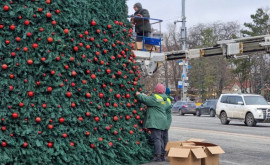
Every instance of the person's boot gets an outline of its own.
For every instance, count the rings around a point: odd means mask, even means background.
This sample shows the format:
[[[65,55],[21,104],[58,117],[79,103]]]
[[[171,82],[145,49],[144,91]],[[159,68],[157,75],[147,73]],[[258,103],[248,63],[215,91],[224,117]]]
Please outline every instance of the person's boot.
[[[153,159],[152,158],[151,162],[162,162],[161,155],[155,155]]]
[[[161,161],[165,161],[165,155],[163,153],[160,158],[161,158]]]

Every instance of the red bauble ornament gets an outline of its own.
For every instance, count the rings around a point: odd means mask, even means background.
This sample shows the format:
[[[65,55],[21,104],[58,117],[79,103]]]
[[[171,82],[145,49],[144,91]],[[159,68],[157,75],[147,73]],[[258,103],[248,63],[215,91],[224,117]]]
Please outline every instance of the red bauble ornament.
[[[85,135],[88,136],[90,135],[90,132],[86,131]]]
[[[52,37],[48,37],[47,41],[50,43],[54,42],[53,41],[53,38]]]
[[[112,141],[111,143],[110,141],[109,144],[112,148],[113,144]]]
[[[118,121],[118,117],[116,116],[114,116],[113,119],[115,122]]]
[[[50,149],[51,148],[53,147],[53,143],[52,142],[48,142],[47,145]]]
[[[6,127],[4,126],[3,125],[1,129],[3,130],[1,131],[6,131]]]
[[[28,95],[29,97],[33,97],[34,96],[34,92],[30,91],[29,90]]]
[[[61,13],[60,12],[60,10],[58,9],[54,12],[57,14]]]
[[[93,26],[97,25],[96,24],[96,23],[93,19],[91,22],[92,27]]]
[[[42,107],[45,108],[48,106],[44,103],[43,105],[42,103]]]
[[[21,101],[19,104],[20,107],[23,107],[24,105]]]
[[[86,112],[86,114],[85,115],[89,117],[91,115],[90,112]]]
[[[4,11],[8,11],[9,10],[9,6],[8,5],[4,5],[3,8]]]
[[[91,149],[92,148],[95,148],[95,145],[94,144],[90,144]]]
[[[62,135],[63,138],[66,138],[67,136],[66,132],[65,134],[64,132]]]
[[[86,93],[85,97],[90,98],[91,96],[91,94],[90,93]]]
[[[131,135],[134,134],[134,133],[131,129],[129,132]]]
[[[76,145],[72,142],[70,142],[70,146],[74,147],[72,146]]]
[[[64,29],[64,33],[67,34],[69,33],[69,30],[68,29]]]
[[[12,116],[14,119],[18,118],[18,113],[14,112],[12,115]]]
[[[49,124],[48,127],[49,129],[53,129],[53,125],[51,124]]]
[[[73,49],[76,53],[78,51],[78,47],[76,46],[74,46]]]
[[[3,64],[2,67],[3,70],[6,70],[8,68],[7,64]]]
[[[83,117],[78,117],[79,122],[80,121],[83,121]]]
[[[97,122],[99,122],[100,118],[99,120],[99,116],[98,118],[97,116],[93,119]]]
[[[108,68],[106,71],[107,74],[110,74],[111,72],[110,68],[109,70]]]
[[[76,106],[76,105],[73,101],[71,104],[71,107],[75,108]]]
[[[127,119],[125,120],[127,120],[131,119],[130,118],[129,114],[128,116],[127,114],[125,118]]]
[[[27,62],[28,65],[32,65],[33,64],[33,60],[32,59],[28,59]]]
[[[48,92],[52,92],[52,87],[48,87],[47,90]]]
[[[77,75],[76,71],[72,71],[71,75],[74,77]]]
[[[67,97],[71,97],[72,93],[68,91],[66,94]]]
[[[46,17],[49,18],[51,18],[51,13],[47,12],[49,13],[46,13]]]
[[[103,93],[99,93],[99,97],[102,98],[104,97],[104,94]]]
[[[27,141],[26,143],[25,141],[22,146],[22,147],[26,148],[28,145]]]
[[[59,123],[64,123],[65,119],[62,117],[60,118],[59,119]]]
[[[15,28],[16,26],[12,24],[10,27],[10,30],[15,30]]]
[[[2,147],[6,147],[7,145],[8,144],[4,141],[1,143]]]
[[[96,78],[95,74],[92,74],[91,77],[92,79],[96,79]]]
[[[40,117],[36,117],[35,121],[38,123],[42,122],[41,121],[41,118]]]
[[[30,22],[29,20],[25,20],[24,24],[27,26],[31,23]]]

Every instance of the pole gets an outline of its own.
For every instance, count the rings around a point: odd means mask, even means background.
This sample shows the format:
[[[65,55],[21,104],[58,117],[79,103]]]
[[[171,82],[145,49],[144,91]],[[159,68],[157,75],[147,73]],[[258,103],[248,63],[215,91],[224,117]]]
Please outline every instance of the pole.
[[[182,50],[186,51],[186,25],[185,8],[185,0],[182,0],[182,22],[181,20],[182,24],[181,31],[182,47]],[[185,60],[183,60],[183,64],[182,81],[182,101],[186,101],[185,84],[186,75],[187,71],[186,69],[187,69],[188,62]]]

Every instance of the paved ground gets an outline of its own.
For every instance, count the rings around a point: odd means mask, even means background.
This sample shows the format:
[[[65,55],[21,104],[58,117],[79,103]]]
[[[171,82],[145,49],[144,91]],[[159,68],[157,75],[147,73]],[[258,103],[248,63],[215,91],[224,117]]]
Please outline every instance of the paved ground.
[[[186,140],[190,138],[197,138],[206,139],[206,142],[213,143],[220,145],[223,149],[227,153],[220,155],[220,165],[270,165],[270,124],[262,124],[258,123],[256,127],[249,127],[245,126],[242,122],[232,122],[228,125],[221,125],[219,119],[206,116],[197,117],[189,115],[183,116],[174,115],[172,124],[169,133],[169,140],[172,141],[182,140]],[[168,165],[170,162],[162,162],[160,163],[149,163],[144,165]]]

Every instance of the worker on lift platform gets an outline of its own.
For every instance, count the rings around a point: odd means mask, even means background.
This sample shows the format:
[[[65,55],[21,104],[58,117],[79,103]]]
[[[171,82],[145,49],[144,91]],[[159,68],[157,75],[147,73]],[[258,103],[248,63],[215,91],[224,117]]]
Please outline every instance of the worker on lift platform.
[[[151,33],[151,28],[150,21],[149,19],[145,19],[145,17],[148,18],[150,18],[150,15],[147,9],[143,9],[141,3],[135,3],[133,7],[135,11],[134,15],[131,19],[132,24],[135,25],[135,32],[137,33],[136,40],[138,42],[142,41],[142,37],[145,36],[145,37],[149,37]]]

